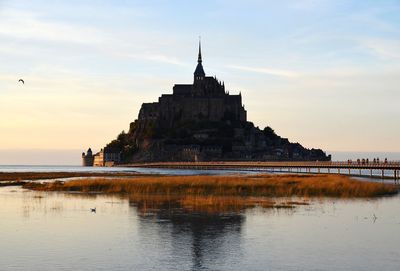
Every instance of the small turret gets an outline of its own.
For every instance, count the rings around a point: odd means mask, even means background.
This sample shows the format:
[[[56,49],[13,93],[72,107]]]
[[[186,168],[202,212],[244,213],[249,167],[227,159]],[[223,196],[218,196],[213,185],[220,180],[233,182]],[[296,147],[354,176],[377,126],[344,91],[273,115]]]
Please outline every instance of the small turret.
[[[91,149],[90,147],[87,151],[86,155],[84,151],[82,154],[82,166],[93,166],[94,161],[94,157]]]

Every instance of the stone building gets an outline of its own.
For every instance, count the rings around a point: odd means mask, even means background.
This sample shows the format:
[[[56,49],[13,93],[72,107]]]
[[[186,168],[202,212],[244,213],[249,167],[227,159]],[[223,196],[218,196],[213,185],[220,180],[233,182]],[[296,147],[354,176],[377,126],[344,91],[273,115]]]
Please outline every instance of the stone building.
[[[174,85],[172,94],[162,94],[158,101],[153,103],[144,103],[141,108],[138,119],[143,123],[147,121],[153,121],[157,120],[163,129],[173,128],[178,123],[190,121],[194,122],[207,120],[208,121],[217,122],[229,120],[246,122],[246,111],[242,103],[242,98],[241,94],[233,95],[226,91],[224,83],[211,76],[206,76],[202,64],[201,48],[199,44],[198,63],[194,73],[194,79],[193,84],[176,84]]]
[[[84,151],[82,154],[82,166],[93,166],[94,158],[91,148],[89,148],[86,153],[86,155]]]
[[[100,151],[93,155],[92,152],[91,148],[89,148],[86,154],[82,152],[82,165],[85,166],[92,166],[99,167],[108,166],[112,166],[121,162],[121,153],[108,152],[103,149],[100,150]]]
[[[319,149],[307,149],[297,143],[292,143],[287,139],[279,136],[269,127],[260,129],[247,120],[247,113],[242,102],[242,94],[231,95],[224,85],[226,84],[215,77],[207,76],[204,70],[200,43],[192,84],[174,84],[171,94],[162,94],[157,102],[143,103],[136,120],[130,124],[128,133],[123,132],[114,140],[105,146],[104,150],[94,156],[94,164],[99,166],[108,164],[161,161],[204,161],[227,160],[328,160],[331,158]]]

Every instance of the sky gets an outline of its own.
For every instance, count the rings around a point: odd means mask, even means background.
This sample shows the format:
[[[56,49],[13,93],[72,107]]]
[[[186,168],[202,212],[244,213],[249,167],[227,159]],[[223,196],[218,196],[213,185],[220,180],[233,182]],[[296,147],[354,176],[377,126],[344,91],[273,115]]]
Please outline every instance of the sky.
[[[164,1],[106,1],[96,0],[44,1],[0,0],[0,164],[17,163],[19,158],[24,163],[80,164],[80,152],[90,148],[98,150],[113,139],[135,119],[142,103],[156,101],[162,93],[172,93],[172,86],[177,83],[191,83],[197,59],[198,36],[202,41],[203,66],[207,75],[216,75],[233,94],[241,92],[249,120],[261,128],[269,125],[280,135],[309,148],[314,147],[329,151],[378,152],[400,152],[400,15],[400,1],[310,0],[276,1],[246,0]],[[17,81],[21,78],[25,79],[25,86]]]

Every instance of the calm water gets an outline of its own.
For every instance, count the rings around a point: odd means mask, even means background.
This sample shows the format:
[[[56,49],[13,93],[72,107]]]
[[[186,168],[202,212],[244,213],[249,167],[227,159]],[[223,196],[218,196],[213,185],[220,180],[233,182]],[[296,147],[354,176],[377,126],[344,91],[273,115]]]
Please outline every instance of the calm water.
[[[179,208],[171,209],[167,206],[151,211],[124,198],[100,195],[87,196],[78,194],[33,192],[14,187],[2,187],[0,193],[0,270],[198,270],[400,270],[400,196],[375,200],[321,200],[312,201],[311,205],[298,207],[294,210],[248,209],[240,212],[227,214],[202,214],[185,212]],[[97,207],[97,213],[90,213],[89,208]]]
[[[47,166],[25,165],[0,165],[0,172],[133,172],[149,174],[181,175],[212,175],[235,174],[250,174],[259,173],[260,171],[256,172],[252,170],[201,170],[179,169],[144,168],[120,167],[93,167],[71,166],[55,166],[51,165]]]
[[[0,165],[0,172],[134,172],[146,174],[178,175],[215,175],[238,174],[256,174],[263,173],[284,174],[289,172],[272,171],[270,169],[248,168],[250,169],[214,170],[169,169],[155,168],[143,168],[121,167],[93,167],[71,166],[55,166],[51,165],[47,166],[27,165]],[[393,179],[381,180],[382,170],[373,170],[372,174],[374,178],[369,178],[370,174],[370,170],[362,170],[361,173],[364,177],[358,179],[363,180],[383,182],[393,183]],[[350,174],[356,177],[359,175],[360,171],[356,169],[351,169]],[[385,176],[393,178],[394,172],[390,170],[385,170]],[[348,170],[341,169],[341,174],[349,174]],[[307,173],[306,168],[300,169],[300,173]],[[311,173],[318,173],[318,169],[311,169]],[[321,169],[320,173],[328,173],[326,169]],[[337,169],[336,171],[332,169],[330,173],[337,173]],[[292,173],[296,173],[294,168]]]

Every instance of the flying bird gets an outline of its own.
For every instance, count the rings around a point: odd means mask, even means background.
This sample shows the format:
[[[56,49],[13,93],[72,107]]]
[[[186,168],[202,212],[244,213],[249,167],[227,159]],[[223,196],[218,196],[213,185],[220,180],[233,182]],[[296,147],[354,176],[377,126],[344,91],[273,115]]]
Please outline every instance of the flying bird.
[[[25,83],[23,79],[19,79],[18,82],[22,82],[24,84]]]
[[[90,208],[91,212],[96,213],[96,207],[94,208]]]

